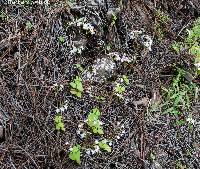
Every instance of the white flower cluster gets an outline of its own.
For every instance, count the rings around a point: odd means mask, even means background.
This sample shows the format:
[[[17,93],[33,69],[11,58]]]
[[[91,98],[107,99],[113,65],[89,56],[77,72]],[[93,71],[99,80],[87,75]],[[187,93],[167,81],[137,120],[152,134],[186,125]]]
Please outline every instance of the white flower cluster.
[[[66,111],[68,107],[67,102],[66,100],[65,103],[65,104],[59,108],[56,109],[56,113],[60,113],[65,111],[65,109]]]
[[[95,34],[94,26],[92,26],[92,24],[86,21],[88,20],[84,17],[82,18],[81,18],[75,21],[70,23],[69,25],[74,25],[75,24],[79,27],[81,27],[85,30],[89,31],[92,35]]]
[[[87,132],[83,129],[84,123],[80,123],[78,126],[78,130],[76,131],[80,138],[82,139],[86,137],[86,135],[90,132]]]
[[[120,127],[121,133],[120,131],[119,135],[116,136],[117,141],[118,140],[123,137],[126,132],[125,129],[124,125],[121,125]],[[121,124],[118,122],[117,125],[118,126]]]
[[[129,64],[132,60],[128,57],[127,57],[125,53],[121,56],[120,55],[118,52],[114,52],[110,53],[107,55],[114,56],[114,60],[119,61],[123,63],[124,62],[128,62]]]
[[[188,117],[186,120],[188,123],[194,125],[195,124],[195,120],[191,117]]]
[[[195,63],[195,65],[198,71],[199,69],[200,71],[200,62],[196,62],[198,63]]]
[[[70,52],[70,54],[77,54],[75,53],[81,54],[84,49],[84,46],[77,47],[73,46],[73,48]]]
[[[142,31],[134,30],[130,32],[129,35],[130,39],[134,39],[138,38],[139,35],[142,34]]]
[[[132,39],[137,39],[139,36],[142,40],[142,42],[144,46],[148,48],[149,51],[152,51],[151,47],[153,42],[153,41],[149,35],[142,35],[143,33],[143,31],[139,30],[134,30],[129,33],[129,38]]]
[[[93,155],[97,153],[101,153],[101,152],[100,148],[98,144],[99,144],[99,140],[96,139],[95,142],[94,149],[88,148],[90,149],[86,149],[86,154],[89,155]],[[104,138],[105,143],[109,142],[108,145],[111,146],[112,146],[112,142],[105,139]]]
[[[153,42],[153,41],[149,35],[142,35],[141,37],[143,41],[143,45],[149,49],[149,51],[152,51],[151,47]]]
[[[62,91],[64,88],[65,87],[61,84],[58,84],[57,83],[53,84],[53,86],[54,88],[60,90],[58,91]]]

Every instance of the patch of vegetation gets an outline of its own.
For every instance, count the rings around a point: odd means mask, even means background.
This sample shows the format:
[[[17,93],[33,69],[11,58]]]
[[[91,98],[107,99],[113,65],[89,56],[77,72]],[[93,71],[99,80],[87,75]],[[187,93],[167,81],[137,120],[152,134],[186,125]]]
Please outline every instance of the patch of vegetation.
[[[170,21],[170,17],[163,12],[159,9],[158,10],[157,9],[155,13],[156,19],[154,26],[154,29],[157,34],[159,40],[162,40],[164,37],[164,31],[165,27]]]
[[[26,24],[26,29],[30,31],[31,29],[32,31],[33,25],[30,21],[29,21],[27,21]]]
[[[65,131],[64,123],[62,121],[62,116],[60,115],[56,115],[54,120],[55,122],[56,130],[61,131]]]
[[[76,76],[76,78],[71,82],[70,83],[71,88],[70,92],[80,98],[82,97],[82,92],[84,91],[82,83],[82,79],[78,76]]]
[[[74,161],[76,161],[79,165],[81,162],[80,157],[81,153],[80,150],[81,146],[79,145],[75,145],[77,146],[72,146],[74,147],[70,149],[69,158]]]
[[[172,48],[178,53],[183,49],[188,49],[190,54],[194,55],[195,57],[196,55],[195,62],[196,66],[197,64],[198,73],[200,73],[200,65],[199,67],[200,59],[200,16],[194,23],[191,29],[186,31],[188,32],[188,36],[185,38],[184,42],[176,42],[172,44]]]
[[[98,108],[94,108],[89,114],[87,119],[87,123],[91,129],[92,129],[93,133],[102,135],[103,133],[104,135],[103,129],[101,125],[101,123],[99,119],[100,115],[100,112]]]
[[[163,114],[167,114],[168,112],[171,116],[175,116],[177,119],[177,121],[175,123],[178,125],[184,125],[186,121],[185,119],[181,119],[177,118],[181,115],[184,115],[184,112],[186,112],[190,111],[191,107],[191,105],[190,105],[192,98],[193,100],[195,96],[194,92],[196,88],[195,84],[191,82],[186,83],[184,77],[185,71],[181,69],[178,69],[178,74],[173,80],[172,85],[168,88],[162,87],[163,93],[163,100],[159,107],[156,106],[156,108],[160,108],[163,112]]]
[[[105,140],[100,141],[98,144],[100,148],[108,152],[111,152],[111,147],[107,144],[107,140],[103,139]]]
[[[63,36],[59,36],[58,39],[61,44],[65,42],[65,40]]]

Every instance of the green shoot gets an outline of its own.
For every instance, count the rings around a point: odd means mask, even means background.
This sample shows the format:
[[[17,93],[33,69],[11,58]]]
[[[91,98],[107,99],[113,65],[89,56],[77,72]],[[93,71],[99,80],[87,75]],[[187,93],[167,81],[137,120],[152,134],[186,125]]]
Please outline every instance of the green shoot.
[[[75,64],[76,68],[80,70],[82,73],[84,71],[83,66],[82,68],[81,64]]]
[[[82,79],[80,77],[76,76],[77,77],[73,80],[74,81],[70,83],[71,88],[70,92],[80,98],[81,98],[83,90],[84,90],[82,84]]]
[[[54,118],[56,129],[56,130],[61,131],[59,130],[64,131],[65,131],[64,124],[62,121],[62,116],[60,115],[56,115],[55,120]]]
[[[64,37],[63,36],[59,36],[58,39],[60,43],[64,43],[65,41]]]
[[[88,126],[92,129],[93,133],[102,135],[103,133],[104,135],[103,129],[101,125],[101,123],[99,119],[100,115],[100,112],[98,108],[94,108],[89,114],[87,120],[87,122]]]
[[[28,30],[32,30],[33,26],[31,22],[29,21],[27,21],[26,24],[26,29]]]
[[[100,148],[108,152],[111,152],[111,147],[107,144],[107,140],[103,140],[98,143],[98,144]]]
[[[122,77],[126,85],[129,85],[129,80],[127,76],[125,75],[122,76]]]
[[[73,149],[72,147],[69,154],[69,158],[74,161],[76,161],[79,165],[81,163],[80,158],[80,153],[81,155],[80,150],[81,146],[79,145],[75,145],[77,146],[73,146]]]

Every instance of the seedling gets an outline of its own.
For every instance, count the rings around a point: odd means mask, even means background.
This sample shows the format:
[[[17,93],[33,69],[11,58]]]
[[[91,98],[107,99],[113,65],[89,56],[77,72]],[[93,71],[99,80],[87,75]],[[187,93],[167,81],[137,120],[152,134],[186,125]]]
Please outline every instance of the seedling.
[[[82,84],[82,79],[80,77],[76,76],[77,77],[73,80],[74,81],[70,83],[71,88],[72,87],[70,91],[70,92],[80,98],[81,98],[83,90],[84,90]]]
[[[98,143],[98,144],[100,148],[108,152],[111,152],[111,147],[107,144],[107,140],[103,140]]]
[[[112,21],[111,25],[115,25],[117,18],[116,14],[113,12],[112,15]]]
[[[75,64],[76,68],[79,69],[82,73],[84,71],[83,67],[79,64]]]
[[[95,96],[96,99],[102,101],[104,101],[106,98],[102,96]]]
[[[103,133],[104,135],[103,129],[101,125],[101,123],[99,119],[100,115],[100,112],[98,108],[94,108],[89,114],[87,120],[87,122],[88,126],[92,129],[93,133],[102,135]]]
[[[163,94],[163,101],[161,105],[160,104],[160,108],[163,112],[163,114],[170,114],[171,116],[175,116],[177,120],[176,119],[175,124],[180,126],[185,124],[185,120],[183,119],[179,119],[179,116],[184,112],[190,111],[191,106],[190,105],[191,101],[190,101],[192,97],[194,97],[195,94],[194,93],[196,87],[192,82],[188,83],[184,82],[184,77],[185,71],[178,69],[178,74],[174,79],[172,84],[168,89],[163,87],[162,86]]]
[[[123,95],[125,91],[125,87],[124,86],[119,84],[120,83],[116,83],[116,85],[114,89],[116,95],[121,99],[123,98]]]
[[[63,36],[59,36],[58,39],[60,43],[64,43],[65,41],[64,37]]]
[[[74,147],[70,149],[69,158],[74,161],[78,163],[79,165],[81,163],[80,158],[80,154],[81,154],[80,150],[81,146],[79,145],[75,145],[77,146],[72,146]]]
[[[32,30],[33,26],[31,22],[29,21],[27,21],[26,24],[26,29],[28,30]]]
[[[129,80],[127,76],[125,75],[122,76],[122,77],[126,85],[129,85]]]
[[[62,116],[60,115],[56,115],[55,120],[54,118],[56,129],[56,130],[61,131],[65,131],[64,124],[62,121]]]
[[[5,20],[8,18],[8,17],[4,11],[2,11],[4,10],[0,11],[0,19]]]

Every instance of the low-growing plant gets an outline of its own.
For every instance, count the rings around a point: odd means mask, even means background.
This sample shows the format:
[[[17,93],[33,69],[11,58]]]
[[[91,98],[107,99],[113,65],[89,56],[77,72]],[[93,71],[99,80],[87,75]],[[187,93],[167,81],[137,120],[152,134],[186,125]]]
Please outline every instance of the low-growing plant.
[[[81,150],[81,146],[79,145],[75,145],[77,146],[74,146],[70,149],[69,158],[74,161],[78,163],[79,165],[81,162],[80,157],[81,153],[80,148]]]
[[[26,24],[26,29],[28,30],[32,30],[33,26],[33,24],[29,21],[27,21]]]
[[[197,73],[200,74],[200,66],[199,68],[200,62],[200,41],[199,43],[200,35],[200,16],[194,23],[191,29],[186,31],[189,33],[188,34],[188,35],[183,42],[176,42],[172,44],[172,48],[178,53],[180,53],[181,49],[188,49],[189,53],[195,56],[196,57],[195,60],[195,64],[198,65],[197,68]]]
[[[75,67],[81,71],[82,73],[84,71],[83,66],[82,68],[81,64],[75,64]]]
[[[87,121],[88,126],[92,129],[93,133],[102,135],[103,134],[104,134],[103,130],[103,126],[102,128],[101,123],[99,119],[100,115],[100,112],[98,108],[93,108],[95,109],[92,109],[88,116]]]
[[[63,36],[59,36],[58,39],[61,44],[65,42],[65,38]]]
[[[80,98],[82,97],[82,94],[84,90],[83,87],[82,83],[82,79],[78,76],[76,76],[76,78],[71,82],[70,83],[71,88],[70,92]]]
[[[104,150],[104,151],[111,152],[111,147],[107,144],[107,140],[103,139],[105,140],[99,141],[99,143],[98,144],[100,148]]]
[[[61,131],[65,131],[64,123],[62,121],[62,116],[60,115],[56,115],[54,120],[56,128],[56,130]]]
[[[168,88],[162,87],[163,95],[163,99],[162,103],[158,106],[156,106],[157,110],[159,109],[162,110],[163,114],[169,114],[176,117],[177,120],[176,120],[175,124],[178,125],[183,125],[185,124],[185,120],[181,119],[179,119],[179,116],[185,112],[186,112],[190,111],[191,105],[190,106],[191,100],[195,96],[194,92],[196,87],[194,83],[190,82],[186,82],[184,77],[185,71],[181,69],[178,69],[178,73],[176,77],[173,80],[172,85]],[[156,109],[152,110],[155,111]]]
[[[125,75],[122,76],[124,82],[125,82],[126,85],[129,85],[129,80],[127,76]]]
[[[116,83],[116,85],[114,89],[115,94],[121,99],[123,98],[123,95],[125,91],[125,87],[122,85],[118,83]]]

